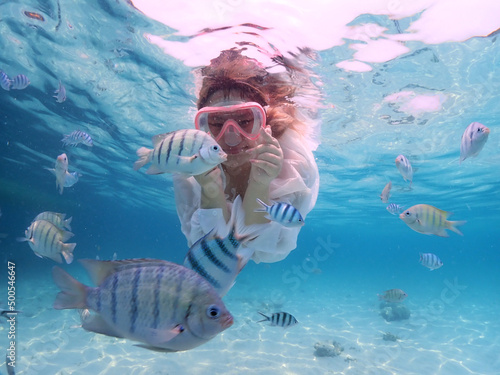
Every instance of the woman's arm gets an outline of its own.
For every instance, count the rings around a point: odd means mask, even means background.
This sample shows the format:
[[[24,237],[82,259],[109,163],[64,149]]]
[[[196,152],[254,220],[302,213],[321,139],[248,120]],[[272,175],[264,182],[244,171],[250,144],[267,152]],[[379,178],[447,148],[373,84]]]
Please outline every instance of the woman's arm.
[[[221,208],[226,222],[229,221],[230,213],[227,206],[222,179],[221,171],[220,167],[217,167],[204,174],[196,176],[194,176],[196,180],[201,186],[201,197],[200,208],[205,209]]]
[[[260,204],[257,202],[257,198],[269,204],[269,188],[271,183],[279,174],[281,170],[283,162],[283,153],[279,143],[271,134],[271,129],[269,126],[261,130],[262,143],[247,152],[253,153],[253,159],[250,160],[251,164],[251,168],[248,185],[243,201],[243,207],[245,214],[245,225],[268,223],[269,221],[262,212],[255,212],[256,209],[260,208]]]

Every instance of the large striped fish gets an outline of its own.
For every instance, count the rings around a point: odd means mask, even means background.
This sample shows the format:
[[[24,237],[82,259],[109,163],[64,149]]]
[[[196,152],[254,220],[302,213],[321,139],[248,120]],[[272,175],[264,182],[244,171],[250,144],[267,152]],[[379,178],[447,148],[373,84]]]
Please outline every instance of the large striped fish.
[[[271,326],[289,327],[294,325],[298,323],[298,322],[295,317],[288,313],[284,312],[273,313],[270,317],[260,312],[257,312],[265,318],[265,319],[258,321],[259,322],[269,321]]]
[[[50,222],[45,220],[37,220],[32,223],[25,232],[25,238],[18,238],[19,242],[27,241],[35,254],[40,257],[49,258],[59,263],[62,263],[61,254],[69,265],[73,260],[73,253],[76,243],[63,243],[73,236],[73,233],[62,230]]]
[[[410,187],[411,187],[413,176],[413,169],[410,162],[409,161],[405,156],[401,154],[395,159],[395,163],[398,170],[403,177],[405,181],[410,181]]]
[[[91,137],[88,133],[78,130],[76,130],[71,133],[64,136],[62,140],[64,146],[76,146],[79,144],[83,144],[87,146],[92,147],[93,145],[93,141]]]
[[[98,314],[88,317],[82,321],[82,327],[86,330],[110,336],[125,338],[141,342],[148,349],[163,351],[179,351],[191,349],[205,343],[233,324],[233,318],[216,292],[204,279],[195,272],[180,265],[165,261],[150,259],[138,259],[114,261],[100,261],[87,259],[80,261],[86,269],[97,287],[89,287],[80,283],[59,267],[54,267],[52,274],[55,282],[61,290],[54,303],[54,309],[89,309]]]
[[[219,295],[222,297],[227,293],[234,283],[236,277],[244,266],[243,258],[236,254],[242,243],[247,238],[237,237],[234,226],[231,231],[225,238],[213,237],[211,232],[206,235],[192,245],[187,254],[184,261],[184,266],[195,271],[212,285]]]
[[[443,263],[438,256],[432,253],[420,253],[420,263],[431,271],[439,268],[443,266]]]
[[[134,164],[134,170],[138,170],[148,163],[152,163],[146,173],[150,174],[173,173],[180,173],[188,175],[198,175],[210,170],[227,159],[227,155],[213,138],[210,134],[194,129],[185,129],[154,136],[152,140],[155,149],[150,149],[142,147],[137,150],[137,154],[139,158]]]
[[[466,128],[463,134],[461,139],[460,152],[460,163],[469,157],[473,157],[477,156],[484,146],[488,138],[490,132],[489,128],[478,122],[473,122]]]
[[[430,205],[424,204],[420,204],[413,206],[401,213],[399,216],[410,228],[417,232],[429,235],[435,235],[443,237],[449,237],[445,229],[451,230],[460,235],[463,235],[457,226],[465,225],[466,221],[448,221],[447,218],[452,214],[450,213],[439,209]]]
[[[59,228],[63,230],[66,229],[71,232],[71,226],[70,226],[72,219],[72,217],[66,219],[66,214],[62,213],[58,213],[46,211],[39,214],[35,217],[33,221],[41,220],[45,220],[50,222]]]

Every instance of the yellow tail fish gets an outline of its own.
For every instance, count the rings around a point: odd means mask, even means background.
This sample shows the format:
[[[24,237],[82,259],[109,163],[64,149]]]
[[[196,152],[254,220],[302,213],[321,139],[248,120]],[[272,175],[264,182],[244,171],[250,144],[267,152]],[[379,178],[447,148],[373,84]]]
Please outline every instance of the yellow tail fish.
[[[429,235],[435,235],[443,237],[449,237],[445,229],[451,230],[460,235],[463,235],[457,227],[465,224],[467,221],[450,221],[446,219],[451,215],[451,213],[426,204],[419,204],[409,208],[398,216],[412,229],[417,232]]]

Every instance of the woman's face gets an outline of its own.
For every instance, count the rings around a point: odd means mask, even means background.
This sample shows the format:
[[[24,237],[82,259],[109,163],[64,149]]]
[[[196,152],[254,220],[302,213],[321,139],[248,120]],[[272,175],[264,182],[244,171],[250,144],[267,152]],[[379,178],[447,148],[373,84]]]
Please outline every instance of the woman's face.
[[[251,156],[245,151],[255,147],[259,144],[260,137],[255,140],[249,139],[243,136],[241,138],[241,142],[235,145],[228,145],[230,139],[223,136],[217,142],[228,155],[227,161],[222,164],[229,166],[239,166],[249,161]],[[246,102],[245,98],[241,96],[241,92],[237,90],[231,90],[228,95],[224,95],[224,91],[217,91],[210,96],[206,103],[206,106],[224,106],[224,102]]]

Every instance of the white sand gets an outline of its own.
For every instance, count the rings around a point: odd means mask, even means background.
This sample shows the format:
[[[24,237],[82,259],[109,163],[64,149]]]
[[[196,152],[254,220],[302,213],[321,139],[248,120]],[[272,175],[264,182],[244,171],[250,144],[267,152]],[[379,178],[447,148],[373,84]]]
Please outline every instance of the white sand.
[[[50,307],[58,290],[49,279],[23,286],[29,293],[21,301],[23,313],[17,324],[18,375],[33,374],[131,374],[135,375],[176,374],[385,374],[433,374],[446,375],[477,374],[492,375],[500,373],[500,322],[495,316],[496,305],[469,305],[465,303],[446,305],[443,310],[431,310],[428,303],[417,304],[413,301],[405,301],[413,316],[407,321],[386,323],[378,314],[378,302],[373,295],[348,293],[344,290],[331,290],[328,296],[324,296],[324,288],[314,288],[315,282],[307,283],[311,290],[300,290],[292,295],[281,296],[269,288],[263,292],[242,278],[243,282],[237,283],[224,300],[235,318],[235,324],[207,344],[186,352],[170,353],[159,353],[134,346],[134,342],[86,332],[80,326],[78,311],[69,310],[57,311]],[[299,321],[298,325],[285,329],[255,322],[260,319],[257,310],[266,313],[283,310],[293,313]],[[338,357],[314,357],[314,345],[317,341],[338,341],[345,349]],[[385,341],[381,338],[384,332],[391,332],[402,339],[396,342]],[[0,336],[5,337],[7,325],[2,322]],[[315,280],[321,281],[321,274]]]

